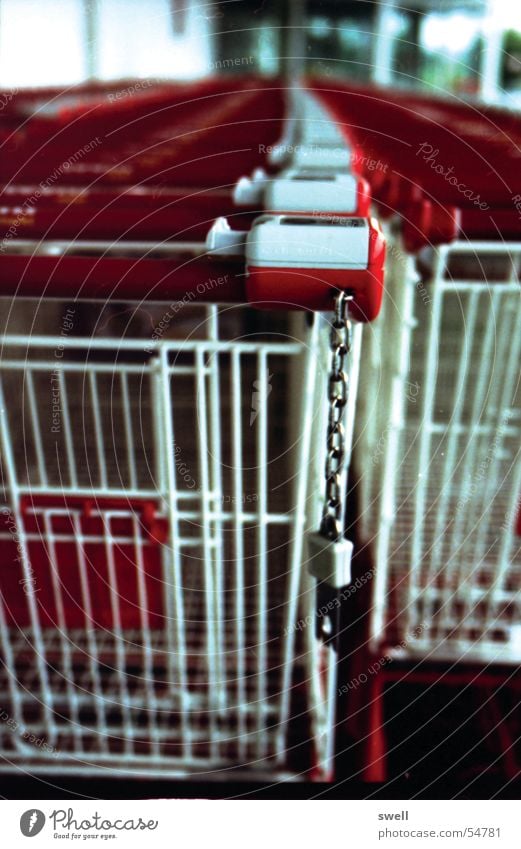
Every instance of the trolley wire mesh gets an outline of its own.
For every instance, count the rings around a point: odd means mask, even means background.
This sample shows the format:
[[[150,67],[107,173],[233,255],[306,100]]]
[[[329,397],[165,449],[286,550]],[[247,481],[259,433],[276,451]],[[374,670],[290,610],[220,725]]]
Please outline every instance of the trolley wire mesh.
[[[401,286],[400,304],[410,299],[413,322],[404,322],[405,362],[390,369],[402,400],[402,410],[392,412],[383,434],[366,506],[366,525],[374,537],[378,571],[373,613],[372,639],[391,647],[407,644],[396,651],[434,658],[518,662],[521,655],[521,550],[518,524],[521,492],[521,397],[520,386],[521,308],[519,282],[520,246],[485,243],[459,243],[438,250],[430,282],[400,273],[390,285],[390,296]],[[389,340],[382,326],[381,344],[386,347]]]
[[[245,334],[244,308],[190,307],[170,335],[181,337],[161,340],[27,336],[3,337],[1,425],[4,489],[0,618],[2,713],[0,750],[7,763],[19,760],[48,766],[59,754],[58,765],[115,765],[146,770],[198,772],[241,767],[252,771],[310,767],[318,711],[311,703],[316,690],[315,658],[292,627],[300,604],[312,605],[311,592],[299,602],[303,539],[307,518],[318,513],[317,496],[307,489],[313,458],[310,440],[322,376],[318,361],[318,322],[296,339],[281,320],[280,330]],[[288,382],[298,376],[304,382],[292,388]]]

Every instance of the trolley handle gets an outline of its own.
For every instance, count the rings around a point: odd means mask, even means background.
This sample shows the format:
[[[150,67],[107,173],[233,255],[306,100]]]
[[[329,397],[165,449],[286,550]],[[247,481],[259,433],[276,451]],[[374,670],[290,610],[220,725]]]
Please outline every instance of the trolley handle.
[[[0,257],[0,291],[2,295],[65,297],[92,299],[111,297],[120,300],[147,299],[152,300],[179,299],[247,302],[260,308],[328,311],[331,307],[331,296],[334,291],[348,292],[352,298],[351,315],[359,321],[371,321],[378,315],[383,295],[385,241],[376,220],[355,217],[265,216],[256,219],[249,231],[233,231],[225,219],[218,219],[210,230],[206,242],[165,242],[159,245],[152,242],[51,241],[47,242],[13,241]]]

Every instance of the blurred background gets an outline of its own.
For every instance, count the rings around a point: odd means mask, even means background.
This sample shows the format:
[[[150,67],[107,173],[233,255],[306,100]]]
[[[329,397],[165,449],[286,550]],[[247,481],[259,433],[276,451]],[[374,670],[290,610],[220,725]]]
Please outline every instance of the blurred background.
[[[389,0],[385,3],[374,0],[235,0],[209,3],[187,0],[2,0],[0,4],[0,86],[70,85],[92,78],[107,80],[137,77],[189,79],[202,78],[218,73],[275,75],[297,64],[309,72],[330,74],[355,80],[458,93],[494,101],[519,103],[521,90],[521,5],[505,0]]]

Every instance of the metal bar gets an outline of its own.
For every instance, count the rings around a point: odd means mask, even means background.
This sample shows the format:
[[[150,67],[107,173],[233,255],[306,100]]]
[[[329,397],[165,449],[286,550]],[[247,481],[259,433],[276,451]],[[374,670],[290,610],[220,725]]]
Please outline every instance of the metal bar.
[[[64,371],[71,374],[108,374],[113,375],[116,367],[120,374],[134,375],[143,375],[143,365],[140,367],[122,364],[97,364],[92,366],[89,364],[69,363]],[[25,371],[26,364],[19,360],[13,360],[6,358],[1,361],[0,369],[9,370]],[[31,364],[31,369],[35,372],[45,372],[56,365],[51,361],[42,360]],[[171,369],[171,373],[190,375],[195,375],[195,369],[188,366],[180,366]]]
[[[45,510],[43,515],[45,532],[45,547],[49,562],[49,567],[57,618],[58,631],[63,667],[60,677],[64,678],[67,695],[68,706],[71,712],[71,717],[70,721],[74,743],[74,749],[78,754],[82,749],[82,729],[79,718],[79,708],[73,668],[71,648],[66,619],[61,580],[52,525],[51,514],[50,510]]]
[[[35,664],[41,688],[41,700],[45,721],[45,730],[52,746],[56,741],[56,727],[53,708],[53,695],[51,691],[46,660],[45,644],[43,639],[32,569],[24,531],[23,517],[20,510],[20,495],[18,487],[15,462],[7,414],[3,383],[0,377],[0,436],[6,481],[10,496],[12,516],[17,533],[17,545],[24,578],[24,588],[27,601],[34,643],[35,659]]]
[[[83,40],[85,55],[86,75],[88,79],[95,80],[100,76],[99,69],[99,62],[100,18],[99,0],[86,0],[83,4],[84,34],[84,40]]]
[[[521,285],[518,283],[489,282],[481,280],[457,280],[442,280],[437,284],[442,291],[455,292],[471,292],[475,291],[482,292],[485,285],[491,290],[499,289],[503,292],[519,294],[521,290]]]
[[[209,709],[209,743],[212,757],[219,757],[219,748],[216,737],[217,727],[216,723],[220,700],[218,692],[223,683],[217,679],[217,657],[216,620],[214,560],[213,549],[211,545],[211,531],[209,515],[209,490],[210,482],[208,457],[209,449],[208,435],[206,381],[204,371],[204,351],[198,348],[196,354],[197,382],[197,396],[196,400],[198,423],[197,438],[200,476],[204,563],[204,592],[207,664],[206,665]]]
[[[108,754],[108,733],[105,708],[105,698],[102,687],[99,664],[99,657],[96,632],[89,578],[89,570],[83,545],[84,541],[80,518],[78,511],[72,511],[72,517],[74,532],[74,538],[78,559],[81,593],[82,608],[85,618],[85,630],[88,648],[89,664],[92,678],[93,690],[92,694],[94,706],[97,717],[97,742],[102,751]]]
[[[450,426],[456,435],[468,435],[468,434],[489,436],[493,433],[494,429],[493,425],[477,423],[461,424],[451,422]],[[433,434],[444,435],[447,431],[447,425],[445,422],[435,423],[434,422],[429,425],[429,431]],[[505,434],[509,436],[518,436],[521,428],[505,425]]]
[[[298,602],[295,617],[299,613],[310,626],[304,629],[304,640],[301,650],[306,662],[306,672],[309,689],[310,737],[314,742],[317,763],[323,771],[327,768],[328,753],[334,728],[331,724],[331,693],[324,681],[323,668],[336,661],[326,647],[316,639],[314,624],[316,613],[316,582],[306,569],[309,553],[304,537],[301,555],[302,562]],[[303,530],[319,528],[322,516],[324,492],[322,471],[325,467],[327,449],[325,437],[328,428],[329,412],[328,405],[323,402],[327,392],[327,377],[330,365],[329,335],[322,319],[315,317],[314,322],[319,325],[314,358],[316,372],[311,407],[307,414],[313,418],[310,440],[313,462],[308,473],[306,488],[305,513]],[[300,459],[298,453],[302,436],[301,413],[293,417],[294,431],[290,441],[297,448],[292,466],[298,471]],[[292,384],[302,386],[306,378],[306,361],[293,361]],[[277,755],[281,764],[284,760],[284,748],[287,744],[282,736],[278,739]],[[294,335],[301,338],[306,331],[303,327],[301,316],[299,324],[295,319]],[[292,664],[296,664],[296,646],[294,646]],[[283,632],[287,639],[288,632],[287,623]],[[295,618],[290,626],[293,632],[295,625]]]
[[[521,453],[518,449],[516,457],[516,463],[507,510],[507,515],[510,519],[508,531],[504,529],[498,558],[497,570],[487,594],[489,609],[501,601],[500,588],[504,586],[511,565],[509,556],[511,551],[514,538],[514,526],[520,506],[521,482]],[[513,651],[514,659],[521,656],[521,648],[517,646],[517,652]],[[517,594],[514,599],[517,610],[519,611],[519,595]],[[512,597],[510,593],[507,601],[512,602]]]
[[[376,25],[372,39],[371,74],[372,79],[376,84],[388,86],[392,84],[393,78],[393,67],[396,42],[395,28],[395,0],[385,0],[385,2],[377,2],[375,11]]]
[[[267,742],[265,718],[265,710],[267,699],[267,669],[268,611],[267,598],[268,576],[267,549],[267,527],[266,516],[268,507],[267,498],[267,475],[268,453],[267,447],[268,429],[268,375],[267,354],[261,350],[257,356],[257,378],[255,384],[258,402],[258,408],[256,434],[256,452],[258,499],[258,513],[256,535],[256,553],[257,573],[255,577],[257,593],[257,608],[256,612],[257,622],[256,640],[257,668],[256,693],[257,707],[257,727],[258,733],[256,749],[257,759],[264,759],[267,754]]]
[[[0,592],[0,642],[4,658],[2,664],[6,670],[7,680],[7,684],[16,730],[20,730],[24,727],[23,712],[23,705],[24,701],[19,682],[16,669],[16,659],[10,637],[9,629],[6,621],[3,592]],[[25,751],[26,747],[21,741],[20,734],[14,737],[16,748],[23,752]]]
[[[28,485],[19,487],[19,494],[35,494],[40,495],[56,493],[62,496],[77,496],[91,497],[98,492],[95,488],[79,488],[74,490],[57,486],[53,489],[33,488]],[[121,489],[109,489],[103,493],[99,493],[111,498],[118,498],[148,500],[146,499],[157,497],[157,490],[138,490],[134,493],[130,491]],[[287,525],[291,523],[291,517],[284,513],[267,513],[267,520],[269,524]],[[193,510],[178,510],[179,519],[197,520],[200,516],[200,512]],[[229,521],[234,518],[235,513],[231,511],[221,511],[214,513],[209,510],[209,517],[216,515],[223,521]],[[258,513],[240,511],[242,521],[252,521],[258,518]],[[178,493],[178,500],[194,501],[198,498],[192,493]],[[199,544],[200,538],[195,543],[193,537],[187,538],[182,537],[184,545]],[[38,508],[27,508],[36,512]],[[121,511],[120,515],[129,515]],[[210,546],[214,544],[210,539]]]
[[[412,537],[411,558],[414,568],[410,573],[407,608],[405,612],[406,632],[408,632],[415,600],[421,592],[420,578],[424,553],[424,526],[427,516],[426,506],[428,479],[428,471],[430,467],[431,435],[428,427],[433,420],[438,364],[438,354],[443,301],[442,294],[437,284],[444,276],[447,259],[447,248],[440,248],[437,254],[434,272],[432,309],[428,333],[428,343],[425,358],[425,390],[418,460],[418,481],[415,487],[414,527]]]
[[[245,734],[246,730],[245,713],[247,703],[245,673],[246,669],[245,599],[244,594],[244,516],[241,509],[243,490],[242,429],[241,406],[242,393],[240,352],[235,350],[232,354],[231,393],[233,477],[234,504],[233,525],[235,552],[235,607],[236,679],[237,721],[237,740],[239,760],[243,763],[246,757],[246,745]]]
[[[493,5],[489,4],[488,14],[483,21],[485,36],[480,58],[479,93],[484,102],[493,103],[499,101],[503,92],[501,86],[501,78],[503,63],[504,37],[503,29],[495,15]]]
[[[158,716],[154,685],[155,681],[152,644],[150,638],[149,602],[145,576],[145,565],[143,555],[143,540],[141,535],[140,524],[134,513],[132,520],[138,591],[143,660],[143,670],[144,686],[147,702],[146,707],[148,718],[149,737],[152,751],[155,755],[160,755],[160,748],[156,733]]]
[[[215,586],[215,614],[217,653],[217,670],[219,705],[221,712],[226,710],[228,698],[227,689],[227,659],[224,628],[225,615],[224,602],[223,533],[222,522],[219,517],[219,511],[223,503],[222,482],[222,442],[220,404],[219,355],[215,353],[210,359],[208,368],[211,459],[211,490],[215,516],[213,523]],[[218,341],[218,307],[210,304],[207,308],[207,318],[209,325],[208,338],[213,341]]]
[[[44,487],[48,485],[45,461],[39,420],[38,407],[36,400],[32,371],[25,363],[24,378],[28,391],[29,404],[31,419],[40,483]]]
[[[465,333],[462,340],[462,346],[452,400],[448,442],[445,448],[445,456],[443,464],[442,481],[435,503],[437,509],[433,541],[430,552],[430,561],[427,568],[425,585],[430,588],[435,583],[440,571],[448,565],[442,562],[443,542],[445,537],[450,531],[446,524],[449,517],[449,527],[452,520],[452,505],[449,498],[454,474],[457,469],[456,459],[459,443],[457,427],[461,422],[466,396],[466,388],[470,378],[473,363],[472,350],[475,340],[475,330],[478,311],[479,295],[474,290],[470,295],[469,302],[465,306]],[[434,598],[431,607],[431,618],[434,614]]]
[[[127,240],[117,238],[112,241],[108,240],[86,240],[76,239],[68,240],[52,239],[48,240],[40,239],[14,239],[4,246],[3,254],[7,256],[12,255],[26,255],[31,257],[44,256],[58,256],[75,255],[79,252],[83,254],[87,253],[100,256],[116,254],[120,256],[159,254],[170,257],[177,257],[181,255],[203,256],[212,254],[204,242],[184,241],[164,241],[160,242]]]
[[[503,380],[496,379],[496,383],[501,390],[500,400],[497,406],[497,417],[494,442],[492,448],[493,454],[491,462],[488,466],[486,478],[481,491],[478,526],[469,562],[474,564],[482,561],[485,556],[487,534],[494,520],[491,508],[500,491],[508,487],[508,470],[503,478],[500,478],[499,468],[503,459],[506,434],[505,422],[510,417],[520,377],[519,370],[521,347],[521,310],[518,305],[511,304],[512,327],[502,327],[502,335],[508,343],[504,358],[500,355],[504,352],[499,351],[497,360]],[[508,568],[508,560],[504,563],[499,557],[496,566],[497,574],[504,576]],[[491,606],[495,601],[494,592],[488,593]],[[495,592],[501,585],[495,579],[493,583]],[[515,489],[515,497],[519,497],[520,491]],[[517,305],[517,312],[513,309]]]
[[[99,473],[100,486],[102,490],[106,490],[108,486],[107,470],[105,458],[105,451],[103,437],[103,431],[100,412],[100,402],[97,387],[96,375],[93,370],[89,370],[89,380],[92,402],[92,412],[94,420],[94,427]]]
[[[345,439],[346,461],[345,467],[347,479],[347,471],[350,465],[352,453],[353,437],[356,414],[361,358],[363,326],[361,323],[355,323],[352,334],[352,348],[350,357],[349,380],[349,393],[348,404],[346,409],[344,425],[345,429]],[[345,527],[345,511],[341,521]],[[344,508],[346,504],[346,500],[344,498]]]
[[[401,329],[399,333],[399,355],[395,364],[395,371],[387,376],[391,384],[388,414],[390,418],[386,449],[384,458],[378,509],[376,543],[376,562],[377,566],[373,580],[373,594],[370,618],[370,638],[374,651],[384,632],[387,597],[390,575],[390,538],[396,510],[396,485],[399,466],[399,454],[404,425],[406,393],[405,389],[410,370],[410,351],[412,330],[415,325],[414,299],[417,276],[411,259],[404,273],[404,279],[399,281],[403,285],[400,321]]]
[[[69,408],[64,375],[63,368],[59,367],[58,372],[58,376],[60,396],[62,403],[62,411],[64,426],[65,444],[71,489],[75,490],[78,485],[74,447],[69,411]],[[60,480],[62,477],[61,468],[60,470]]]
[[[450,249],[453,254],[468,253],[475,255],[479,254],[496,253],[499,255],[507,255],[521,252],[521,241],[517,242],[510,242],[506,243],[498,241],[480,240],[474,241],[455,241],[450,244]]]
[[[96,755],[96,764],[90,763],[92,755],[84,755],[82,762],[82,775],[96,777],[106,777],[106,769],[110,768],[112,776],[126,778],[134,776],[142,779],[157,778],[185,779],[192,777],[195,771],[208,768],[216,780],[229,777],[230,762],[223,759],[218,763],[206,758],[193,758],[182,761],[163,757],[153,759],[148,755],[135,755],[125,761],[125,766],[121,767],[121,760],[113,755],[105,756]],[[233,770],[233,780],[250,782],[256,777],[264,783],[275,780],[284,781],[295,780],[295,775],[285,770],[278,770],[271,762],[268,770],[258,771],[244,770]],[[77,760],[68,763],[65,755],[58,765],[44,761],[43,763],[31,762],[31,769],[34,773],[67,774],[77,773],[78,769]],[[0,773],[12,772],[12,766],[8,767],[0,763]]]
[[[195,351],[200,348],[209,352],[217,351],[230,352],[237,350],[243,353],[256,353],[261,349],[268,354],[295,355],[301,353],[302,347],[299,343],[279,343],[266,341],[260,342],[248,342],[237,340],[196,340],[186,339],[165,341],[148,339],[117,339],[100,337],[95,339],[87,339],[79,337],[43,336],[31,336],[29,340],[26,336],[14,334],[10,335],[2,334],[0,338],[0,346],[19,346],[25,349],[36,347],[46,347],[51,348],[57,344],[66,348],[83,348],[87,351],[94,349],[116,351],[142,351],[144,346],[148,349],[157,349],[169,351],[190,352]],[[89,368],[98,369],[98,364],[89,362]],[[172,366],[170,370],[177,369],[177,366]],[[75,364],[69,363],[67,369]],[[118,363],[118,368],[124,365]]]
[[[288,587],[284,634],[286,635],[282,666],[279,723],[276,746],[277,763],[285,762],[286,754],[286,736],[290,713],[291,688],[295,650],[295,636],[294,625],[297,618],[301,578],[303,547],[303,534],[305,529],[309,467],[309,460],[313,427],[313,409],[317,371],[317,355],[321,322],[315,319],[307,341],[302,367],[303,380],[301,386],[299,417],[302,427],[300,440],[296,450],[297,460],[294,482],[294,496],[292,500],[292,529],[288,569]]]
[[[161,390],[160,396],[162,405],[160,422],[163,430],[163,445],[165,450],[166,494],[168,506],[170,563],[169,576],[172,583],[166,581],[165,592],[172,590],[173,615],[173,625],[176,640],[175,653],[171,660],[175,664],[176,678],[172,678],[172,685],[179,694],[179,709],[184,758],[189,759],[192,755],[191,721],[189,712],[188,685],[187,673],[188,669],[185,627],[184,596],[181,551],[179,540],[179,524],[178,493],[174,460],[174,448],[175,444],[173,406],[170,381],[170,375],[167,346],[162,346],[161,351],[160,367]],[[171,619],[166,625],[171,628]]]
[[[480,348],[481,365],[478,372],[478,376],[474,388],[474,397],[470,417],[470,423],[479,421],[485,406],[485,400],[490,387],[494,363],[493,351],[495,344],[495,321],[487,321],[485,335]],[[453,524],[448,557],[448,562],[452,563],[462,557],[462,549],[467,535],[466,530],[469,526],[469,517],[466,510],[461,509],[456,512]],[[478,449],[478,435],[473,438],[471,432],[464,451],[464,463],[461,475],[462,486],[461,495],[465,498],[464,484],[471,478],[472,471],[475,467],[475,460]],[[496,314],[499,306],[501,293],[500,289],[491,289],[490,294],[492,314]]]
[[[135,490],[138,488],[137,475],[134,448],[134,441],[132,421],[132,414],[129,396],[128,381],[128,375],[125,371],[120,374],[123,408],[123,417],[125,433],[126,451],[129,474],[129,481],[130,489]],[[161,468],[164,466],[160,463]]]
[[[130,700],[127,683],[127,668],[125,642],[121,620],[120,607],[120,597],[114,555],[114,542],[111,532],[111,518],[107,516],[102,518],[105,534],[105,549],[109,580],[109,596],[112,618],[113,635],[115,639],[115,648],[116,652],[115,663],[115,669],[119,687],[119,706],[122,712],[125,736],[124,745],[125,755],[133,754],[134,750],[134,730],[129,705]]]

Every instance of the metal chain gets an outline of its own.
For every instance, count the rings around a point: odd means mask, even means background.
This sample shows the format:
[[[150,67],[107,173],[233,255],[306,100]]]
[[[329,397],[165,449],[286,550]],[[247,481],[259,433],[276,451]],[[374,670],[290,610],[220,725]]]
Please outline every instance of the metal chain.
[[[323,536],[335,541],[341,538],[343,532],[342,523],[342,501],[343,497],[341,475],[346,453],[345,434],[343,423],[345,409],[348,403],[349,381],[347,362],[351,349],[351,323],[348,318],[349,301],[353,298],[340,291],[334,298],[334,315],[330,331],[331,366],[328,382],[328,396],[329,412],[326,439],[327,443],[325,473],[326,484],[325,489],[325,499],[320,531]]]

